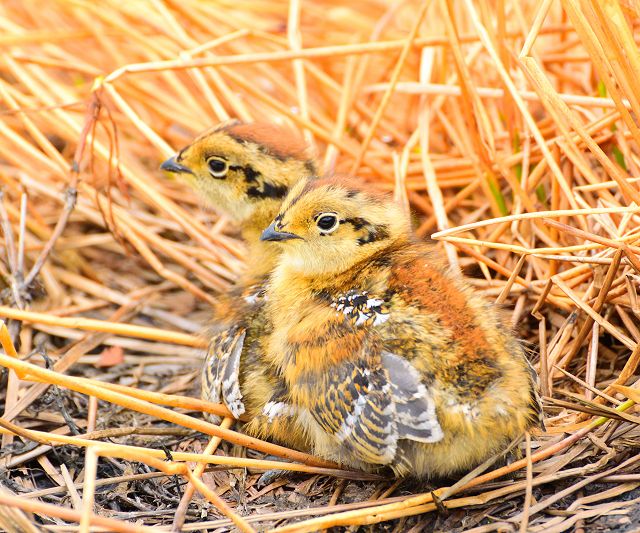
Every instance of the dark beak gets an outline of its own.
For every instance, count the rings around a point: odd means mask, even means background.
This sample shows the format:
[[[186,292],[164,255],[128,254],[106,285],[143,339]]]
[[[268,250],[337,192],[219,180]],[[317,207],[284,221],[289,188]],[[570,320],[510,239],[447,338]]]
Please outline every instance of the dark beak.
[[[262,241],[281,241],[293,239],[301,239],[301,237],[292,233],[276,231],[275,227],[275,223],[273,223],[265,229],[262,233],[260,239]]]
[[[163,170],[174,173],[186,173],[193,174],[193,172],[188,168],[176,162],[175,157],[171,157],[162,163],[160,167]]]

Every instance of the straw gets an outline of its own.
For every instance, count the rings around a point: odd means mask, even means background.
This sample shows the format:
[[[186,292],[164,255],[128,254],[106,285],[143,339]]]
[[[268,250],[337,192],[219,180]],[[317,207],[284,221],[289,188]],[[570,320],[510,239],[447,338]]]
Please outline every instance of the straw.
[[[616,530],[624,517],[634,521],[640,480],[633,451],[639,444],[640,299],[640,55],[637,44],[640,14],[637,2],[617,0],[412,0],[394,3],[299,2],[80,2],[6,3],[0,6],[0,314],[0,387],[2,448],[0,452],[0,528],[30,531],[156,531],[217,529],[304,531],[389,522],[388,530]],[[352,174],[389,191],[411,214],[416,236],[441,249],[444,260],[469,279],[474,291],[503,308],[540,376],[547,431],[533,431],[514,445],[512,463],[498,457],[450,482],[431,478],[428,486],[350,470],[302,451],[248,437],[224,406],[199,400],[199,373],[213,304],[243,274],[246,249],[236,228],[183,184],[161,173],[158,165],[200,132],[228,118],[289,123],[300,129],[325,173]],[[266,469],[296,472],[288,477],[262,476]],[[224,418],[218,425],[204,420],[205,414]]]

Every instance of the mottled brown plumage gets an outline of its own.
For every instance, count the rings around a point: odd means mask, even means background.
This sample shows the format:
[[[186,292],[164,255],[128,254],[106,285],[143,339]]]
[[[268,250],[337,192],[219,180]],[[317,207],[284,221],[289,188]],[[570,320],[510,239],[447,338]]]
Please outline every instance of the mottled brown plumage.
[[[250,418],[260,415],[267,403],[278,396],[280,380],[264,362],[260,345],[261,337],[267,334],[269,325],[263,310],[264,303],[262,286],[268,273],[272,270],[279,249],[271,243],[261,242],[258,237],[277,212],[290,187],[301,178],[313,176],[316,167],[306,152],[306,146],[300,137],[289,128],[272,124],[244,123],[232,121],[205,132],[163,164],[161,168],[178,175],[190,185],[211,205],[236,221],[248,246],[247,269],[240,281],[228,294],[221,296],[213,311],[213,324],[207,334],[210,342],[202,372],[202,397],[213,402],[224,402],[237,417],[243,414]],[[264,437],[279,437],[264,431]],[[278,422],[281,426],[287,423],[284,418]],[[305,442],[299,442],[297,447],[304,448]]]
[[[283,250],[267,290],[267,310],[274,327],[265,351],[289,389],[278,408],[285,414],[293,413],[299,428],[313,443],[313,450],[320,456],[366,470],[389,466],[399,475],[444,476],[468,470],[499,451],[539,421],[540,406],[530,368],[520,343],[515,339],[498,309],[473,291],[463,279],[450,271],[428,245],[412,241],[405,216],[391,201],[359,185],[335,179],[297,184],[284,202],[282,209],[262,238],[278,242]],[[273,419],[279,410],[271,408]]]

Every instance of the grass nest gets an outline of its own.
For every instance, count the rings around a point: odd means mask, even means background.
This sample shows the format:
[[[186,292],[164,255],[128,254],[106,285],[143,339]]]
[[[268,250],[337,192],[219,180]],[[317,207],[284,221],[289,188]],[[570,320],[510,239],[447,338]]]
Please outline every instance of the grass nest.
[[[10,532],[78,531],[307,531],[372,524],[387,531],[562,531],[631,530],[640,513],[640,416],[637,411],[640,352],[640,55],[638,45],[639,3],[629,0],[447,0],[361,3],[239,0],[119,2],[9,1],[0,4],[0,218],[1,364],[0,383],[0,527]],[[203,422],[203,411],[229,415],[223,407],[196,400],[202,354],[200,332],[209,319],[211,303],[234,283],[243,267],[244,246],[231,223],[202,206],[190,190],[160,174],[158,164],[200,131],[231,117],[289,123],[303,131],[324,171],[348,173],[384,186],[413,214],[417,236],[432,239],[482,293],[507,309],[541,376],[547,431],[524,436],[521,461],[485,464],[460,479],[404,483],[330,467],[312,456],[237,434],[228,415],[219,426]],[[276,464],[295,473],[259,487],[260,473]]]

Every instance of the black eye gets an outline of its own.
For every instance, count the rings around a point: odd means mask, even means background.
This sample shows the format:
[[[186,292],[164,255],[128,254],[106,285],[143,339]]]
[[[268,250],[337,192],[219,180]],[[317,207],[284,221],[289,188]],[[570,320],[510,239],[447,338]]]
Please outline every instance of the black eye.
[[[319,229],[324,233],[329,233],[335,230],[338,226],[339,221],[337,215],[334,213],[322,213],[316,217],[316,224]]]
[[[207,159],[207,164],[210,172],[213,177],[218,178],[223,178],[227,174],[228,168],[228,162],[222,158],[213,156]]]

